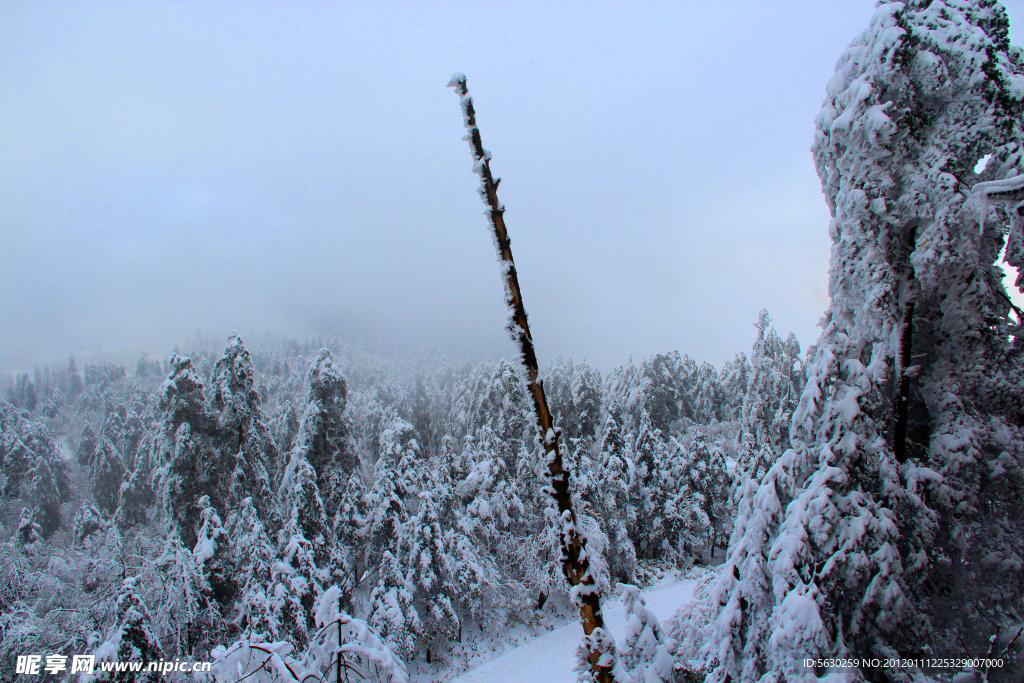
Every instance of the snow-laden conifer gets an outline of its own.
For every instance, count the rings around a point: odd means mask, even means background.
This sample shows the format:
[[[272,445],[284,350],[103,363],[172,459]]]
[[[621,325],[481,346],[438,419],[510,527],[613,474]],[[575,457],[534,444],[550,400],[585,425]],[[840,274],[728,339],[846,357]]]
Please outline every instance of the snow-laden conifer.
[[[77,544],[84,545],[88,539],[94,535],[103,533],[110,527],[109,523],[98,509],[89,501],[84,501],[74,517],[72,524],[72,535]]]
[[[125,467],[119,451],[109,438],[103,436],[100,440],[96,450],[92,471],[92,490],[93,498],[97,506],[108,516],[113,515],[117,508],[119,502],[121,485],[124,477]]]
[[[666,634],[657,618],[646,605],[637,587],[627,584],[622,587],[623,601],[626,613],[625,637],[619,647],[622,664],[630,673],[637,683],[673,683],[674,661],[670,653],[675,644]]]
[[[91,467],[97,442],[95,433],[90,423],[87,416],[81,432],[76,450],[76,460],[80,466]]]
[[[331,352],[327,349],[321,349],[309,367],[306,376],[307,386],[306,405],[299,419],[294,446],[312,467],[316,476],[316,482],[330,514],[334,513],[340,505],[346,482],[356,471],[360,463],[351,434],[352,427],[345,413],[347,398],[347,382],[333,361]]]
[[[983,639],[1020,604],[1021,573],[1012,569],[1020,524],[1018,484],[999,476],[995,463],[1021,460],[1020,410],[1024,403],[1019,360],[1010,351],[1007,330],[1009,305],[992,268],[1004,236],[997,230],[980,231],[978,207],[966,182],[977,159],[991,150],[993,158],[980,180],[1021,174],[1024,67],[1019,49],[1009,47],[1005,10],[995,2],[939,1],[880,4],[867,30],[842,54],[819,117],[813,150],[832,220],[831,301],[791,431],[792,446],[756,485],[745,485],[729,553],[711,600],[721,606],[709,629],[705,652],[708,681],[813,680],[817,672],[802,666],[801,659],[853,654],[878,657],[910,656],[925,647],[942,656],[959,653],[958,640]],[[1011,560],[995,562],[983,585],[975,578],[993,552]],[[913,672],[893,668],[883,675],[907,679]],[[973,609],[983,592],[989,601],[983,611]]]
[[[629,498],[631,459],[621,425],[613,412],[606,419],[601,443],[594,467],[594,488],[592,506],[608,539],[608,564],[610,572],[619,581],[628,582],[634,580],[637,561],[636,550],[628,529],[635,524],[636,512]]]
[[[142,600],[137,585],[140,577],[132,576],[123,580],[118,594],[115,612],[115,622],[106,640],[93,651],[97,662],[112,661],[130,661],[155,662],[163,659],[164,652],[152,627],[150,611]],[[144,669],[140,672],[121,671],[117,672],[105,672],[97,665],[94,678],[87,674],[83,676],[82,681],[110,682],[135,681],[146,683],[154,682],[163,678],[161,673]]]
[[[237,615],[235,619],[243,633],[251,640],[257,642],[271,642],[279,640],[282,634],[279,618],[282,610],[282,596],[276,595],[273,581],[276,552],[251,500],[247,498],[242,501],[238,517],[236,548],[240,549],[238,559],[240,583]]]
[[[401,659],[408,661],[415,657],[418,639],[422,633],[422,625],[419,614],[413,602],[414,598],[415,588],[404,576],[398,559],[389,551],[385,551],[381,557],[378,573],[378,582],[371,595],[367,623]]]
[[[210,384],[209,401],[210,409],[216,420],[215,444],[220,460],[219,498],[223,509],[235,510],[242,499],[251,497],[255,506],[266,519],[273,519],[276,512],[269,474],[278,467],[278,451],[271,432],[268,418],[262,407],[262,400],[255,387],[255,372],[251,354],[238,334],[233,332],[229,337],[223,353],[214,366]],[[219,500],[208,491],[214,501]]]

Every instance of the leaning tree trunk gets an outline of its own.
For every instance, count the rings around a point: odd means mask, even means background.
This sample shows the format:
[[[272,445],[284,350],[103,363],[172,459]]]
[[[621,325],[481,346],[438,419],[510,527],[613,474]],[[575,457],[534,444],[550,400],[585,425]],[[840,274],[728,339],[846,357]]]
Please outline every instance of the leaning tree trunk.
[[[559,448],[560,430],[556,429],[544,393],[543,382],[538,379],[538,364],[503,216],[504,206],[498,201],[497,190],[500,179],[493,178],[489,165],[491,154],[483,148],[472,99],[468,93],[465,74],[456,73],[448,84],[459,96],[469,143],[475,163],[474,170],[481,178],[479,193],[487,206],[492,235],[504,277],[505,301],[509,314],[507,329],[517,347],[526,372],[536,426],[546,455],[549,484],[544,490],[558,510],[562,570],[572,588],[573,598],[579,609],[593,678],[600,683],[613,683],[614,642],[604,630],[600,602],[600,592],[590,566],[586,545],[587,539],[576,518],[569,490],[569,470],[563,462]]]

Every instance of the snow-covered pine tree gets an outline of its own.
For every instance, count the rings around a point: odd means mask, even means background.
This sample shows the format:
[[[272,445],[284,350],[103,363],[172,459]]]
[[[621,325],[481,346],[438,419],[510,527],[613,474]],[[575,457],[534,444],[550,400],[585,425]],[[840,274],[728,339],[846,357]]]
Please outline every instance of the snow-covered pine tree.
[[[347,480],[358,468],[360,463],[351,434],[352,428],[348,419],[344,414],[347,400],[347,382],[334,363],[331,352],[327,349],[321,349],[309,367],[306,376],[307,385],[306,406],[299,421],[295,447],[301,451],[316,473],[317,483],[328,509],[332,514],[340,506],[340,498]]]
[[[719,383],[723,396],[723,405],[722,420],[740,420],[742,415],[742,406],[745,399],[751,367],[745,353],[740,352],[732,360],[724,363],[719,376]]]
[[[91,467],[97,443],[96,435],[91,426],[88,417],[86,417],[79,439],[76,451],[76,460],[80,466]]]
[[[69,485],[62,486],[60,480],[60,472],[55,472],[55,467],[59,470],[64,467],[65,462],[43,457],[36,457],[34,464],[27,477],[27,486],[23,486],[23,496],[35,504],[35,520],[39,525],[44,538],[49,538],[61,525],[61,503],[69,497]]]
[[[702,428],[698,427],[695,431],[687,455],[687,461],[684,467],[687,487],[692,491],[699,493],[702,499],[702,508],[711,526],[708,547],[709,551],[715,545],[715,541],[722,537],[730,516],[729,493],[732,483],[728,473],[724,453],[718,443],[708,444]]]
[[[710,363],[704,361],[698,370],[692,394],[692,404],[693,418],[696,423],[707,425],[724,419],[723,413],[725,398],[720,382],[718,374]]]
[[[655,533],[655,529],[660,523],[660,516],[663,511],[666,497],[670,493],[661,486],[661,470],[668,458],[668,445],[660,429],[654,428],[647,413],[643,413],[640,420],[639,431],[632,440],[632,473],[628,490],[629,496],[631,524],[627,527],[639,558],[652,558],[656,556],[662,539]]]
[[[841,56],[820,116],[812,151],[833,216],[829,306],[791,432],[792,447],[770,470],[759,488],[745,486],[730,550],[711,601],[719,606],[704,653],[709,681],[814,680],[816,671],[801,666],[803,657],[866,656],[963,655],[958,638],[972,649],[1021,606],[1021,482],[1013,473],[1024,459],[1021,425],[1024,396],[1020,359],[1007,340],[1009,303],[992,266],[1004,241],[1000,230],[980,230],[978,207],[964,181],[982,154],[994,154],[980,180],[1021,175],[1024,113],[1024,63],[1020,49],[1009,47],[1006,11],[995,2],[960,0],[881,3],[868,27]],[[914,672],[895,668],[873,675],[908,681]]]
[[[403,527],[399,542],[399,561],[406,579],[413,588],[413,603],[420,620],[420,638],[426,649],[428,662],[436,649],[446,646],[461,634],[461,621],[456,611],[459,595],[451,543],[457,540],[451,534],[444,531],[439,517],[444,514],[440,507],[450,502],[451,492],[440,482],[432,482],[429,486],[420,492],[417,512]]]
[[[674,645],[673,641],[667,636],[657,618],[646,605],[637,587],[629,584],[622,586],[623,601],[626,614],[625,636],[620,647],[620,656],[623,667],[628,670],[637,683],[672,683],[674,679],[673,671],[674,662],[670,652]]]
[[[664,460],[659,464],[657,486],[664,492],[662,508],[657,512],[652,530],[652,542],[656,545],[659,557],[674,560],[677,566],[687,567],[697,558],[707,559],[711,551],[710,543],[714,528],[707,512],[708,502],[704,494],[694,488],[694,459],[689,451],[681,446],[675,439],[671,439],[664,454]]]
[[[86,500],[75,514],[72,525],[72,535],[76,543],[83,546],[88,539],[95,534],[104,532],[110,525],[102,514],[90,501]]]
[[[744,455],[740,460],[741,468],[766,469],[790,446],[789,435],[793,410],[795,409],[797,396],[792,376],[800,373],[786,349],[793,351],[793,346],[787,347],[773,328],[767,310],[762,309],[755,324],[758,333],[751,354],[751,366],[741,412],[740,438]],[[754,476],[742,469],[739,476]]]
[[[619,420],[614,411],[606,418],[601,443],[594,469],[594,498],[590,503],[600,522],[609,542],[608,565],[611,573],[617,581],[629,582],[634,580],[637,563],[636,550],[627,530],[634,524],[636,512],[629,499],[631,457],[627,450],[626,443]]]
[[[250,498],[242,500],[238,518],[236,548],[240,550],[238,559],[240,586],[238,604],[239,613],[236,620],[244,635],[254,642],[271,642],[279,640],[281,633],[278,616],[280,612],[278,598],[274,593],[273,572],[276,561],[276,552]]]
[[[134,470],[127,474],[121,485],[118,506],[114,516],[114,520],[119,530],[124,533],[133,526],[149,521],[150,509],[155,501],[152,479],[151,457],[154,434],[150,432],[144,435],[137,450]]]
[[[199,527],[196,532],[197,540],[193,553],[203,579],[203,587],[221,607],[221,612],[226,614],[232,606],[239,588],[231,540],[216,510],[211,504],[208,496],[203,496],[195,503],[199,510]]]
[[[255,388],[255,372],[251,354],[236,331],[229,336],[222,355],[215,364],[212,375],[209,402],[211,412],[216,417],[215,445],[220,458],[221,481],[219,495],[223,502],[216,505],[223,510],[235,510],[242,499],[251,497],[254,505],[264,519],[275,521],[276,507],[269,474],[278,467],[278,451],[269,427],[269,420],[262,408],[262,400]],[[229,515],[228,524],[233,525]]]
[[[198,510],[195,503],[203,495],[209,495],[212,501],[221,501],[221,495],[219,459],[210,442],[210,435],[217,420],[207,408],[203,381],[191,359],[172,354],[169,360],[169,375],[162,385],[158,421],[151,460],[157,468],[153,475],[160,511],[172,524],[183,545],[188,548],[195,547]]]
[[[378,583],[371,593],[369,614],[366,622],[403,661],[410,661],[415,657],[418,639],[423,631],[419,614],[413,603],[415,588],[404,576],[399,562],[391,552],[386,550],[381,557],[378,573]]]
[[[116,446],[112,443],[110,439],[104,436],[100,438],[96,451],[92,470],[92,490],[93,498],[97,506],[108,516],[113,515],[118,506],[121,485],[125,474],[125,466]]]
[[[522,536],[530,525],[527,509],[515,480],[511,478],[504,461],[494,444],[497,439],[489,427],[483,426],[473,435],[467,435],[460,459],[471,469],[454,491],[465,506],[456,514],[460,538],[455,540],[455,559],[463,603],[463,611],[480,624],[501,625],[527,598],[526,589],[521,580],[522,568],[517,550],[522,547]]]
[[[153,662],[160,661],[165,655],[152,626],[150,613],[142,599],[137,584],[140,577],[132,576],[123,580],[118,595],[115,610],[115,622],[108,637],[95,651],[96,661],[130,661]],[[95,677],[90,679],[99,683],[127,681],[146,683],[161,680],[163,673],[145,670],[138,672],[127,671],[105,672],[97,666]]]
[[[33,551],[43,539],[42,527],[36,522],[36,513],[27,507],[23,507],[19,517],[16,531],[14,537],[19,547],[26,551]]]
[[[387,459],[379,458],[374,468],[374,481],[365,498],[366,517],[365,522],[365,536],[368,542],[366,562],[370,566],[377,566],[383,553],[389,550],[393,556],[397,549],[398,536],[402,526],[408,519],[405,500],[396,481],[398,476]]]

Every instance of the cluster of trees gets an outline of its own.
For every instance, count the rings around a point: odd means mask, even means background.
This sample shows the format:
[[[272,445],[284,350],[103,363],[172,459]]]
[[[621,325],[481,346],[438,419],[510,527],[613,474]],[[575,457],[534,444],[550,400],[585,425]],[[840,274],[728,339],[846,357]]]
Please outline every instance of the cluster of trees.
[[[777,682],[830,678],[910,681],[939,673],[916,665],[833,671],[804,666],[805,660],[980,657],[1008,663],[1024,638],[1024,510],[1024,373],[1021,316],[1001,285],[997,257],[1024,269],[1024,52],[1009,45],[1006,12],[992,0],[912,0],[880,4],[870,26],[842,55],[817,122],[813,154],[832,215],[831,302],[820,339],[803,361],[795,338],[781,340],[762,313],[750,359],[741,354],[719,370],[672,352],[601,375],[584,363],[557,360],[543,372],[550,407],[563,434],[574,505],[595,573],[605,582],[642,582],[648,563],[706,563],[728,541],[724,562],[695,593],[699,599],[663,629],[632,587],[626,590],[630,626],[613,668],[616,680],[667,680],[679,672],[711,682]],[[215,651],[223,677],[248,675],[254,647],[286,668],[372,667],[387,680],[405,680],[401,660],[443,658],[469,629],[496,629],[546,604],[566,604],[556,527],[545,515],[543,466],[519,369],[506,362],[473,366],[430,356],[413,361],[375,357],[332,341],[288,342],[253,352],[234,334],[222,352],[139,360],[133,380],[113,365],[51,368],[13,378],[0,408],[0,486],[7,543],[0,544],[0,661],[12,671],[15,654],[92,651],[105,658],[204,657]]]
[[[83,382],[74,363],[13,378],[0,411],[5,536],[2,662],[28,650],[90,652],[115,660],[122,653],[202,658],[219,645],[236,654],[240,643],[291,643],[296,656],[316,644],[316,615],[328,591],[340,610],[364,622],[399,660],[440,659],[470,630],[497,630],[545,605],[563,608],[568,604],[556,530],[544,514],[543,471],[520,370],[510,363],[457,364],[433,355],[412,360],[373,355],[333,340],[279,341],[252,351],[234,334],[221,352],[173,353],[165,363],[141,357],[133,377],[109,363],[89,369]],[[550,404],[565,437],[576,505],[591,540],[589,550],[603,583],[644,581],[649,562],[682,566],[709,561],[715,547],[723,548],[731,526],[735,482],[764,470],[778,455],[777,423],[787,420],[804,375],[795,338],[783,343],[761,314],[751,361],[741,353],[721,371],[674,352],[618,369],[606,378],[585,363],[557,360],[544,371]],[[750,452],[759,455],[735,471],[736,456]],[[26,401],[32,394],[49,396],[47,403]]]
[[[813,155],[832,216],[831,304],[823,321],[823,334],[808,359],[806,384],[793,410],[787,449],[766,474],[743,485],[727,560],[712,580],[700,608],[687,610],[688,623],[677,631],[692,670],[710,683],[818,680],[832,674],[854,679],[905,681],[962,673],[960,680],[1020,680],[1021,668],[1014,660],[1024,642],[1024,507],[1024,372],[1021,316],[1002,287],[999,254],[1017,269],[1024,267],[1024,51],[1009,45],[1007,13],[996,1],[910,0],[904,3],[881,3],[869,26],[841,55],[816,124]],[[878,658],[885,666],[842,671],[805,667],[803,661],[848,657]],[[980,665],[960,671],[891,661],[981,657]]]

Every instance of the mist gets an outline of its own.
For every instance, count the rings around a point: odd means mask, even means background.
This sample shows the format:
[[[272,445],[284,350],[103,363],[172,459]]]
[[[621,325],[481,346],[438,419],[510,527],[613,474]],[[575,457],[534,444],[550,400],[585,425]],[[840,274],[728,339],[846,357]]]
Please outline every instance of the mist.
[[[453,71],[465,71],[495,171],[541,364],[558,355],[586,360],[605,372],[627,360],[673,349],[718,364],[751,346],[757,310],[767,308],[783,336],[793,330],[806,348],[828,303],[829,216],[809,152],[814,122],[837,56],[874,13],[874,1],[783,3],[370,3],[2,3],[0,16],[0,370],[86,355],[147,352],[162,357],[191,338],[257,334],[334,335],[346,341],[414,350],[437,347],[452,355],[510,357],[500,279],[455,96],[445,85]],[[1024,21],[1024,2],[1006,2],[1011,22]]]

